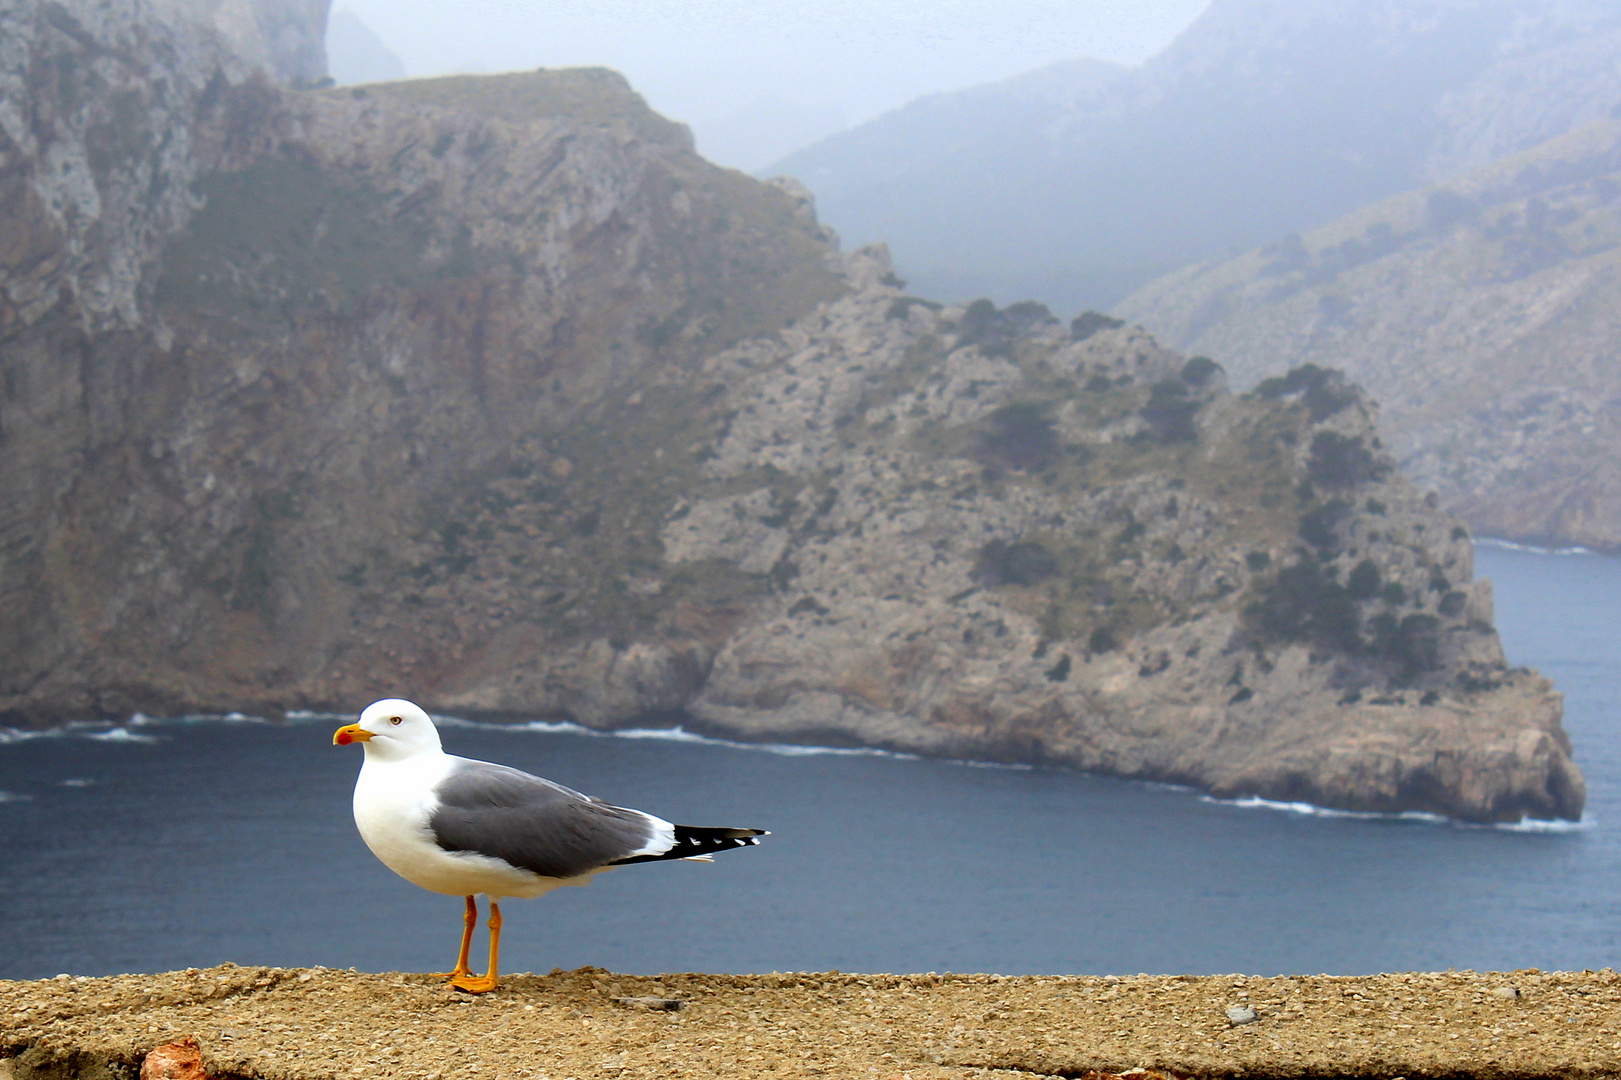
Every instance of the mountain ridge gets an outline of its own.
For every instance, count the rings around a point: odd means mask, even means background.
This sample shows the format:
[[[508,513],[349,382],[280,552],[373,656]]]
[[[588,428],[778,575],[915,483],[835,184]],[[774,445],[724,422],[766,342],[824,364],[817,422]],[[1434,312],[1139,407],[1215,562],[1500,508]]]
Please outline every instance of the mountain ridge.
[[[889,241],[903,273],[925,292],[960,301],[984,294],[1001,303],[1032,296],[1062,310],[1108,307],[1148,281],[1192,262],[1225,256],[1328,221],[1356,207],[1515,152],[1602,116],[1621,96],[1621,77],[1610,60],[1621,41],[1621,16],[1596,2],[1550,4],[1543,0],[1450,0],[1417,10],[1405,0],[1282,5],[1255,0],[1217,0],[1163,52],[1135,69],[1105,78],[1081,64],[1048,69],[1049,78],[1074,70],[1067,95],[1049,84],[1039,96],[1020,97],[1017,80],[930,98],[790,155],[769,170],[797,176],[816,192],[824,221],[855,243]],[[880,141],[910,155],[915,164],[901,172],[870,166],[871,146]]]
[[[1621,120],[1608,118],[1442,185],[1395,196],[1323,227],[1226,261],[1187,268],[1145,287],[1117,309],[1183,347],[1210,352],[1246,383],[1302,363],[1335,364],[1386,402],[1384,428],[1400,461],[1417,482],[1434,489],[1480,533],[1522,542],[1621,551],[1621,447],[1607,418],[1621,403],[1611,358],[1621,326],[1612,314],[1621,303]]]

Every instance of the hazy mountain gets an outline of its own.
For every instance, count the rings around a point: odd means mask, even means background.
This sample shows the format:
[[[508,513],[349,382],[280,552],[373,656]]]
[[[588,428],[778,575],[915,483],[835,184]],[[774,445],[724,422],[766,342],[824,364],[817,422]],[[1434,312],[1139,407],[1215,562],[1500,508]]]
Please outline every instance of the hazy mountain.
[[[408,76],[401,58],[387,47],[374,31],[353,12],[341,9],[332,13],[329,19],[326,40],[328,71],[337,84],[344,85],[402,80]]]
[[[325,40],[330,0],[150,0],[146,7],[136,9],[176,23],[200,25],[218,35],[238,60],[263,69],[280,82],[301,86],[313,85],[327,75]],[[121,4],[106,4],[95,15],[101,19],[129,22],[129,16]],[[8,26],[7,37],[15,36]]]
[[[759,168],[789,152],[849,125],[844,111],[835,101],[809,105],[780,94],[747,100],[725,115],[694,126],[698,149],[706,158],[719,164],[751,171]]]
[[[1185,269],[1143,288],[1116,309],[1183,347],[1209,353],[1245,382],[1306,362],[1341,367],[1383,401],[1383,427],[1406,471],[1441,495],[1480,532],[1511,538],[1621,549],[1621,375],[1614,356],[1621,337],[1621,122],[1607,119],[1436,188],[1393,197],[1303,236],[1296,235],[1228,262]]]
[[[821,217],[853,243],[886,238],[915,288],[945,298],[1034,296],[1065,309],[1108,305],[1154,277],[1194,261],[1229,255],[1329,220],[1374,200],[1478,166],[1601,117],[1621,96],[1621,10],[1592,0],[1217,0],[1163,53],[1133,71],[1080,60],[1004,82],[925,99],[788,156],[768,171],[794,174],[816,191]]]

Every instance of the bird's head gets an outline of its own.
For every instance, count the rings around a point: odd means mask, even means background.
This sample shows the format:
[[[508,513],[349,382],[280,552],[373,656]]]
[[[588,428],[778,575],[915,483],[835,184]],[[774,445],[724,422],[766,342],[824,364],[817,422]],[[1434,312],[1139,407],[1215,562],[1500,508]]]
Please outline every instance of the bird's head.
[[[384,699],[367,706],[356,723],[339,728],[333,738],[334,745],[346,745],[356,742],[364,743],[367,755],[390,759],[400,759],[424,752],[441,753],[441,742],[436,728],[428,714],[414,703],[401,699]]]

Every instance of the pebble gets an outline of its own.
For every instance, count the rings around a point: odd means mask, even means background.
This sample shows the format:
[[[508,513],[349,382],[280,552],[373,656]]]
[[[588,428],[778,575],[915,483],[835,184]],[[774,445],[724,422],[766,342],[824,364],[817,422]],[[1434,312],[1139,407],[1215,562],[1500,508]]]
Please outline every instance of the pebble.
[[[657,1011],[679,1011],[685,1007],[687,1003],[684,999],[663,998],[663,997],[622,996],[613,998],[615,1002],[630,1007],[639,1007]]]
[[[1226,1016],[1233,1025],[1240,1026],[1258,1021],[1259,1017],[1255,1009],[1244,1006],[1235,1006],[1226,1008]]]

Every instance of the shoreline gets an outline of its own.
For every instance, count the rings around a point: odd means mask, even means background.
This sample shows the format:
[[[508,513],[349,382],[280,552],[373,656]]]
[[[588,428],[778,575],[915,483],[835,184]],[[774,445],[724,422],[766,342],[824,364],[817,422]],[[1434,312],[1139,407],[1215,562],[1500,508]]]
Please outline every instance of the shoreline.
[[[172,973],[0,983],[0,1057],[15,1080],[49,1076],[131,1075],[154,1048],[194,1036],[209,1074],[251,1080],[301,1080],[342,1075],[448,1080],[451,1076],[552,1077],[817,1076],[923,1080],[987,1076],[1077,1076],[1147,1069],[1182,1077],[1594,1077],[1621,1074],[1621,976],[1614,971],[1397,973],[1372,976],[1004,976],[980,974],[861,975],[844,973],[619,975],[597,968],[505,977],[499,991],[475,999],[424,975],[226,966]]]
[[[1472,538],[1474,545],[1541,555],[1560,556],[1592,556],[1610,558],[1621,556],[1621,549],[1601,549],[1578,545],[1560,547],[1548,546],[1528,541],[1518,541],[1497,537],[1477,536]]]
[[[440,727],[468,727],[576,737],[663,740],[786,756],[865,756],[929,762],[964,768],[1050,771],[1185,792],[1212,803],[1246,809],[1320,817],[1403,822],[1460,828],[1480,828],[1514,832],[1564,833],[1584,831],[1595,824],[1585,813],[1579,820],[1522,817],[1512,822],[1483,822],[1420,811],[1373,811],[1344,809],[1303,801],[1281,801],[1256,795],[1218,796],[1194,785],[1161,780],[1097,773],[1059,764],[1014,763],[931,756],[877,747],[841,746],[759,742],[701,734],[679,723],[668,727],[629,726],[621,728],[593,728],[570,721],[555,721],[518,717],[491,719],[469,716],[431,714]],[[143,730],[211,723],[222,724],[262,723],[283,726],[345,721],[345,714],[289,709],[279,720],[236,712],[162,717],[137,713],[125,720],[72,721],[44,729],[19,729],[0,726],[0,746],[19,741],[73,735],[110,742],[148,742],[158,737]],[[29,798],[0,791],[0,802]]]

